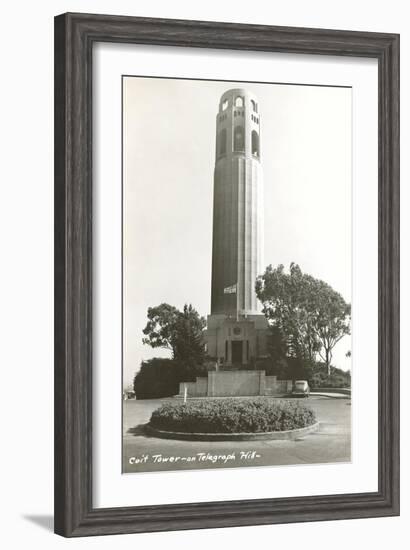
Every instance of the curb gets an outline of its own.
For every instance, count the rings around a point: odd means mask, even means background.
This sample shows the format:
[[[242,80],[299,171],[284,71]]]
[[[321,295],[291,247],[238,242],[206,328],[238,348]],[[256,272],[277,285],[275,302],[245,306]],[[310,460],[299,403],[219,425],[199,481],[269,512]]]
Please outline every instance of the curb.
[[[237,396],[233,395],[215,396],[187,396],[186,400],[205,400],[209,401],[211,400],[232,399],[250,399],[259,398],[286,399],[289,394],[285,394],[265,395],[243,395]],[[169,398],[174,399],[183,400],[185,396],[177,394]]]
[[[322,392],[324,393],[318,392],[312,392],[311,391],[310,396],[314,396],[323,397],[329,399],[351,399],[351,396],[347,394],[336,394],[338,393],[333,394]]]
[[[293,440],[317,431],[320,425],[320,421],[306,427],[292,430],[271,432],[247,433],[198,433],[176,432],[158,430],[147,424],[144,429],[147,434],[158,438],[194,441],[249,441],[272,440]]]

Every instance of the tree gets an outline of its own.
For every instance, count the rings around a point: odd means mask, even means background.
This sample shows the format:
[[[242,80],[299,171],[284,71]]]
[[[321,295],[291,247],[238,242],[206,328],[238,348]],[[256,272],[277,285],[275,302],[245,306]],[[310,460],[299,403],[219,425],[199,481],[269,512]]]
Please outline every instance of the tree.
[[[175,323],[174,354],[175,359],[183,361],[190,365],[201,364],[205,361],[205,348],[203,334],[204,329],[206,325],[205,319],[199,315],[197,311],[193,308],[191,304],[185,304],[182,312],[178,312]]]
[[[288,355],[288,344],[287,340],[282,331],[278,326],[274,325],[270,327],[270,331],[267,343],[269,354],[274,364],[281,363]]]
[[[292,263],[287,274],[284,269],[284,265],[280,265],[274,269],[270,264],[262,276],[258,277],[255,288],[257,296],[263,305],[263,310],[273,330],[281,334],[281,341],[285,342],[286,356],[299,361],[304,361],[308,364],[312,364],[318,355],[324,360],[329,374],[332,356],[332,351],[337,342],[345,335],[350,333],[350,305],[345,302],[342,296],[326,283],[303,272],[297,264]]]
[[[149,345],[153,348],[163,348],[168,349],[174,352],[175,342],[175,332],[174,328],[178,314],[178,310],[174,307],[162,302],[159,306],[153,307],[149,307],[147,315],[148,319],[147,326],[143,329],[143,333],[148,337],[142,339],[143,343]]]
[[[329,376],[331,365],[332,355],[332,351],[335,345],[346,335],[350,333],[351,305],[347,304],[341,295],[335,291],[328,285],[322,281],[316,281],[316,293],[312,296],[313,322],[313,326],[315,333],[321,344],[319,354],[325,363]]]
[[[154,348],[162,348],[169,349],[172,353],[173,359],[180,360],[192,364],[198,363],[202,364],[205,358],[205,351],[203,337],[203,331],[206,325],[205,320],[190,304],[185,304],[182,312],[167,303],[163,303],[158,306],[148,308],[148,322],[143,332],[146,337],[143,338],[143,343],[149,345]]]
[[[256,293],[263,306],[263,310],[270,323],[274,341],[282,341],[281,346],[287,357],[304,359],[312,362],[319,347],[317,336],[313,330],[307,305],[311,288],[310,281],[306,279],[298,265],[291,264],[289,274],[285,273],[284,266],[280,265],[274,270],[270,264],[262,276],[258,277],[256,284]]]

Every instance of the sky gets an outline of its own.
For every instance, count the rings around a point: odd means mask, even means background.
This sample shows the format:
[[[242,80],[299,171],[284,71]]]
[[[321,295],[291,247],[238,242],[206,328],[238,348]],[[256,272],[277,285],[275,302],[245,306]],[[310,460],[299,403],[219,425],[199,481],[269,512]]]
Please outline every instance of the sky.
[[[165,302],[180,308],[190,302],[205,318],[210,312],[211,283],[213,174],[215,162],[215,140],[216,116],[221,95],[230,88],[243,87],[258,96],[261,130],[261,158],[264,180],[265,265],[298,263],[303,271],[327,282],[351,302],[351,135],[351,88],[199,80],[123,77],[123,294],[124,386],[130,385],[142,360],[157,356],[169,356],[168,352],[142,344],[142,331],[147,323],[147,308]],[[344,356],[351,347],[350,337],[345,337],[335,347],[333,364],[345,370],[350,368],[350,360]]]

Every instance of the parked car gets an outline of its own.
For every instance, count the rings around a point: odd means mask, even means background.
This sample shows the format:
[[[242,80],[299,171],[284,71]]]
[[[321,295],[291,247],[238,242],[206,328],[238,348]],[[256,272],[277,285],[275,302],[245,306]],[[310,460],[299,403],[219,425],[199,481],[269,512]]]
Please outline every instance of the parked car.
[[[293,386],[292,395],[299,395],[305,397],[309,397],[310,391],[310,389],[307,381],[305,380],[296,380]]]

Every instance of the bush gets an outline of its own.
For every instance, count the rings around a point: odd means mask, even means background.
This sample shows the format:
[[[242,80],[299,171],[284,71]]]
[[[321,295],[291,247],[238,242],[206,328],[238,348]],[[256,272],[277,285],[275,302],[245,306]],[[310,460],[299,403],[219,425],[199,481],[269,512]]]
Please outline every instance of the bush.
[[[140,370],[135,376],[133,385],[135,393],[137,399],[144,399],[164,397],[175,395],[179,390],[179,381],[180,375],[178,366],[171,359],[161,358],[156,358],[142,362]]]
[[[323,367],[319,366],[313,374],[309,379],[309,385],[313,388],[351,388],[351,376],[350,371],[344,371],[338,368],[332,367],[332,371],[330,375],[327,374],[327,370]]]
[[[152,413],[150,424],[153,428],[166,431],[193,433],[251,433],[277,431],[283,431],[310,426],[316,422],[315,414],[310,408],[296,401],[272,400],[264,398],[244,399],[237,399],[227,398],[212,400],[196,400],[185,403],[166,403]]]
[[[150,399],[173,396],[179,393],[179,383],[182,381],[195,381],[197,376],[206,375],[206,369],[204,365],[198,365],[167,358],[154,358],[142,362],[140,371],[135,375],[133,385],[136,397],[136,399]]]

